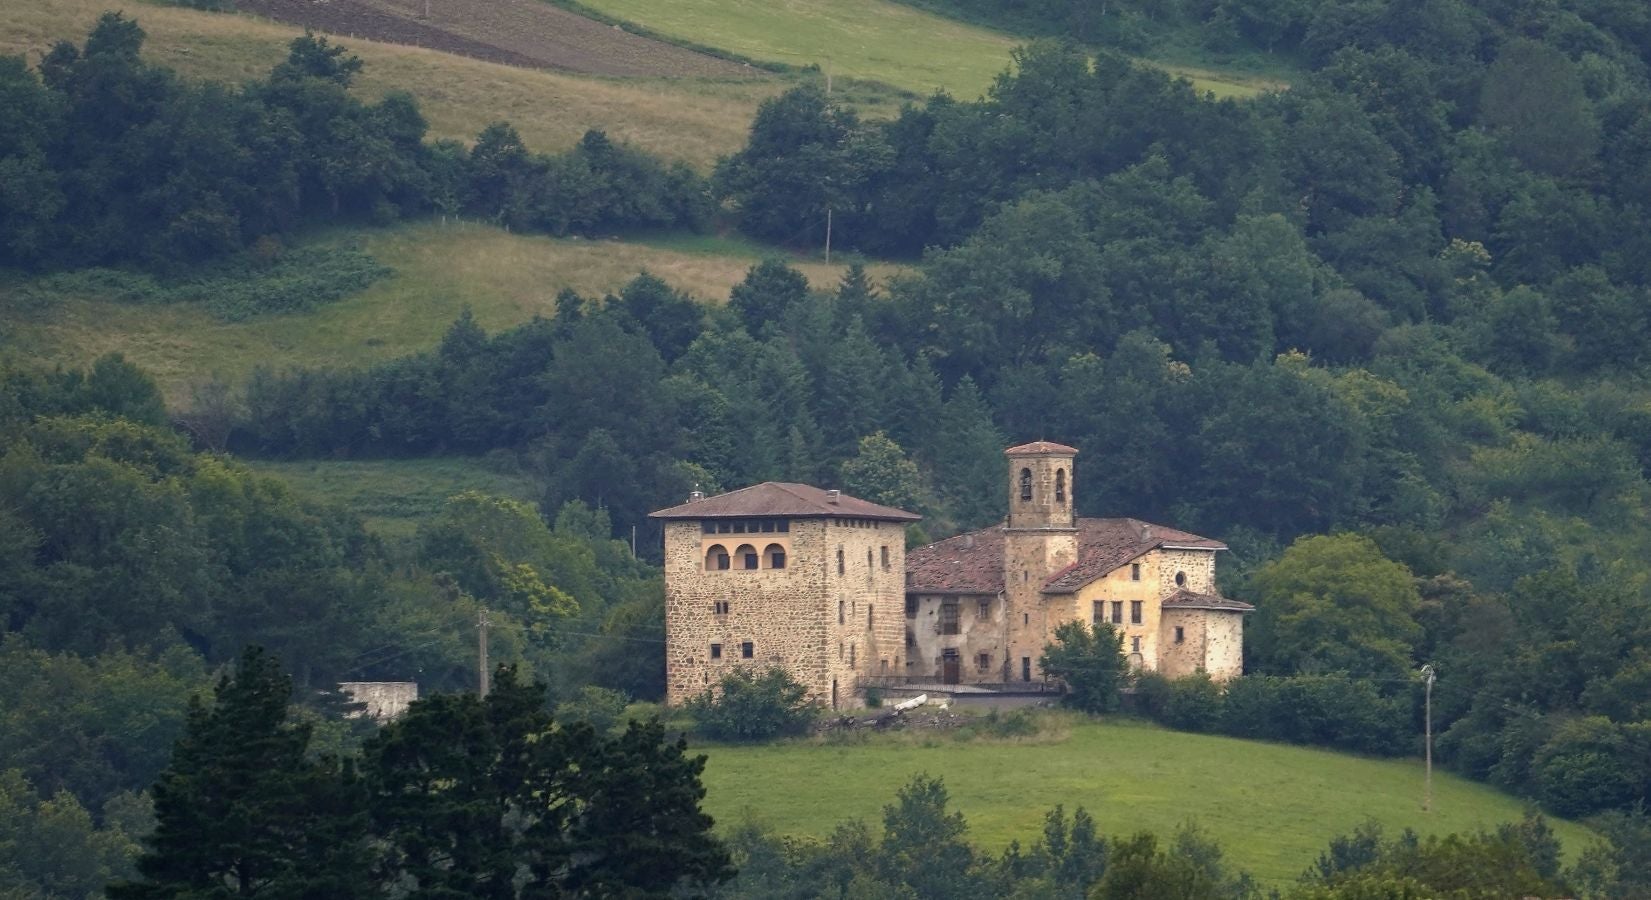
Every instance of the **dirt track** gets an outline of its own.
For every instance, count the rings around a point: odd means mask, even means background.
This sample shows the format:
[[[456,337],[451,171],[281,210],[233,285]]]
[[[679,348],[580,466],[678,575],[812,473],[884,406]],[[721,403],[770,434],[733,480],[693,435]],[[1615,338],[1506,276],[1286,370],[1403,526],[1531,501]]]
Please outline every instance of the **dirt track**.
[[[629,33],[537,0],[429,0],[430,18],[422,18],[426,0],[239,0],[238,6],[245,11],[339,36],[426,47],[497,63],[613,76],[738,78],[763,76],[760,70]]]

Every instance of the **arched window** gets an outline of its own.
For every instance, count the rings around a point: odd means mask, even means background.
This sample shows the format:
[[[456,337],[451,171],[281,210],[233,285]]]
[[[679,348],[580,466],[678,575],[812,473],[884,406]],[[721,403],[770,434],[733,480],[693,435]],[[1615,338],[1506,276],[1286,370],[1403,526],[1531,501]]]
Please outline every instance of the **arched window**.
[[[1055,482],[1055,499],[1057,503],[1064,504],[1066,501],[1066,478],[1064,469],[1058,469]]]
[[[724,570],[730,569],[730,557],[728,551],[721,544],[713,544],[707,550],[705,561],[705,571]]]
[[[755,570],[759,568],[759,555],[754,545],[744,544],[738,547],[734,555],[740,562],[740,567],[747,570]]]
[[[763,550],[763,567],[770,569],[786,569],[786,555],[785,548],[778,544],[770,544]]]
[[[1028,468],[1023,468],[1020,473],[1019,480],[1019,485],[1020,499],[1027,502],[1033,498],[1033,482],[1031,470]]]

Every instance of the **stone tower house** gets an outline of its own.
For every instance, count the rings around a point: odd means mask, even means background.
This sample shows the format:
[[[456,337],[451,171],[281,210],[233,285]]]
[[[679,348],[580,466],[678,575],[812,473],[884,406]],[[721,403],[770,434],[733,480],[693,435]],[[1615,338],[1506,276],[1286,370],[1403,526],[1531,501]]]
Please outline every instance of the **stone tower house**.
[[[864,675],[890,676],[905,670],[903,605],[906,564],[905,525],[920,518],[915,514],[802,484],[768,482],[709,498],[695,495],[687,503],[650,514],[664,521],[666,605],[666,701],[676,705],[705,691],[733,667],[784,668],[819,702],[837,708],[856,704],[856,685]]]

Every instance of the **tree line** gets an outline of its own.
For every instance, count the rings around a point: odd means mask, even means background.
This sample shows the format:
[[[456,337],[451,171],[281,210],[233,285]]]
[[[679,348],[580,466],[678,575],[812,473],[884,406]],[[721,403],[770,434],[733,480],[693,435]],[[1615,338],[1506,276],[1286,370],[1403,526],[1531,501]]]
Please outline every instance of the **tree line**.
[[[144,31],[119,13],[105,13],[81,46],[61,40],[32,69],[20,56],[0,59],[0,267],[56,269],[133,264],[163,272],[252,249],[267,259],[305,225],[333,222],[383,223],[426,214],[462,215],[556,235],[606,233],[639,228],[696,228],[706,220],[711,208],[705,180],[683,165],[670,165],[590,131],[572,151],[551,155],[530,152],[509,124],[491,124],[470,147],[451,141],[426,141],[426,123],[411,95],[397,92],[368,104],[349,91],[363,63],[323,37],[307,35],[292,42],[289,56],[265,77],[238,86],[184,81],[170,69],[141,59]]]

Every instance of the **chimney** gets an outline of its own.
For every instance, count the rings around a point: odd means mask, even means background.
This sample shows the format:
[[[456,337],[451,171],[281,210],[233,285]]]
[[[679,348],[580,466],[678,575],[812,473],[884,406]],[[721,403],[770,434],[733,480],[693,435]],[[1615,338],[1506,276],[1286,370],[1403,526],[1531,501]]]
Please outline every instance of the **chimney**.
[[[687,502],[691,503],[700,501],[705,499],[705,492],[698,490],[690,491]]]
[[[840,490],[834,489],[830,489],[826,491],[826,502],[833,504],[837,504],[840,500],[841,494]]]
[[[1152,529],[1147,523],[1141,523],[1139,528],[1140,538],[1143,542],[1152,540]]]

